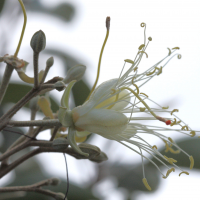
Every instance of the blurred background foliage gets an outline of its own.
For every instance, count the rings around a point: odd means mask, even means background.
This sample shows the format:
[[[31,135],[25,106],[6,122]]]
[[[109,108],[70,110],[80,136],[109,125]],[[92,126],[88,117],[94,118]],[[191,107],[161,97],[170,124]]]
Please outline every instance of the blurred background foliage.
[[[87,187],[81,187],[74,184],[72,179],[70,182],[68,199],[78,200],[101,199],[101,195],[98,197],[93,194],[92,189],[93,187],[104,180],[104,179],[113,178],[117,181],[116,188],[122,188],[124,189],[127,200],[135,200],[134,196],[134,192],[139,191],[147,191],[142,182],[142,168],[141,164],[130,165],[126,164],[119,164],[108,162],[103,162],[105,163],[97,164],[96,177],[87,184]],[[41,13],[58,19],[67,23],[73,23],[73,19],[76,14],[77,10],[72,1],[69,3],[63,3],[54,8],[48,8],[43,5],[40,0],[23,0],[27,11],[27,16],[31,12],[35,15]],[[27,161],[15,169],[15,175],[12,182],[8,186],[14,186],[29,185],[50,177],[43,173],[42,167],[38,160],[32,158]],[[0,113],[2,116],[4,106],[9,103],[15,103],[20,99],[31,89],[30,85],[25,84],[21,82],[12,82],[9,86],[1,108],[0,109]],[[4,0],[0,0],[0,17],[9,21],[8,26],[14,28],[19,25],[17,22],[22,13],[19,5],[16,9],[16,4],[12,4],[12,1],[7,2]],[[200,151],[200,141],[195,139],[187,139],[176,143],[190,155],[193,155],[195,162],[194,168],[200,169],[200,158],[198,155]],[[48,48],[43,52],[62,60],[64,64],[65,73],[67,73],[67,69],[79,63],[79,58],[73,55],[69,52],[63,52],[59,50]],[[83,103],[90,91],[88,83],[83,80],[77,83],[73,89],[74,105],[78,106]],[[161,176],[157,170],[152,164],[145,162],[146,177],[153,192],[158,188],[161,178]],[[3,131],[2,136],[2,141],[0,148],[0,152],[3,152],[20,136],[9,131]],[[0,47],[0,56],[9,53],[6,47],[9,41],[9,37],[13,36],[7,33],[5,29],[0,29],[0,36],[1,40]],[[189,164],[189,159],[182,153],[178,155],[173,155],[174,159],[178,160],[178,166],[188,168]],[[19,199],[26,200],[24,199],[34,200],[32,199],[50,200],[51,198],[35,193],[28,193],[26,196],[18,198],[12,198],[12,200]],[[55,187],[49,187],[51,190],[65,193],[67,184],[66,178],[63,178],[60,185]],[[56,99],[51,96],[52,109],[55,113],[58,109],[59,104]],[[18,128],[10,128],[9,130],[15,130],[23,132],[25,130]],[[4,66],[5,64],[0,63],[1,73],[3,73]],[[173,156],[164,152],[164,145],[163,148],[162,153],[169,157]],[[9,15],[13,10],[18,10],[10,17]],[[32,60],[31,54],[29,58],[22,58],[26,60]],[[19,153],[18,156],[25,153],[28,149]],[[0,200],[5,199],[3,196],[0,196]],[[160,165],[156,160],[152,160]]]

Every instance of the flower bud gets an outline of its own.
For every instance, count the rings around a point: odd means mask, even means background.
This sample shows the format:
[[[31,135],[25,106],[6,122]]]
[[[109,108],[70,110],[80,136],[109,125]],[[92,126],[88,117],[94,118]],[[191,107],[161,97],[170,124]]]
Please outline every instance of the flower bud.
[[[59,91],[61,91],[65,89],[65,83],[63,81],[59,81],[54,84],[54,88]]]
[[[56,186],[59,184],[60,184],[60,179],[56,178],[54,178],[50,181],[52,181],[51,184],[51,185]]]
[[[34,52],[38,53],[45,49],[46,43],[46,37],[43,31],[41,30],[40,30],[36,32],[33,36],[31,40],[30,44]]]
[[[68,199],[64,197],[66,196],[62,193],[57,193],[55,197],[56,200],[66,200]]]
[[[46,61],[46,65],[49,69],[54,63],[54,59],[55,58],[51,57]]]
[[[67,71],[67,75],[65,79],[64,80],[63,79],[64,83],[68,84],[70,82],[74,80],[78,81],[81,80],[81,79],[83,76],[85,72],[86,68],[86,66],[82,65],[77,65],[75,66],[74,66]]]

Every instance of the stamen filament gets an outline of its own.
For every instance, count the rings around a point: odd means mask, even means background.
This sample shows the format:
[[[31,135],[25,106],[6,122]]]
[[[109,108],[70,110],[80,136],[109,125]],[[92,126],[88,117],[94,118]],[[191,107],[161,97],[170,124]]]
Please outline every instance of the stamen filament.
[[[22,0],[18,0],[21,6],[24,16],[24,21],[21,34],[19,42],[16,50],[14,54],[14,57],[17,57],[19,51],[22,41],[26,26],[27,21],[27,17],[25,8],[23,3]]]

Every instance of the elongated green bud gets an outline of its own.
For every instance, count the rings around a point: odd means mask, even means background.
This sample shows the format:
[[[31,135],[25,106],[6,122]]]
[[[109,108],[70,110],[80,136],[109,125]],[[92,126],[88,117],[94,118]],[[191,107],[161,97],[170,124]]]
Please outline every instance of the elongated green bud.
[[[86,68],[86,66],[82,65],[78,65],[74,66],[67,71],[67,75],[65,79],[62,81],[67,84],[74,80],[78,81],[81,80],[81,79],[83,76],[85,72]]]
[[[40,30],[36,32],[33,36],[31,40],[30,44],[34,52],[38,53],[45,49],[46,43],[46,37],[43,31],[41,30]]]

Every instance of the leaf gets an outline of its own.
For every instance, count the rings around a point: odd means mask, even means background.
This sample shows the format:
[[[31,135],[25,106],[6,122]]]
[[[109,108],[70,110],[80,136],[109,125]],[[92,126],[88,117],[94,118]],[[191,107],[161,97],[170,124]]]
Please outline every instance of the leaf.
[[[69,22],[74,18],[76,12],[76,8],[70,3],[61,3],[57,6],[52,8],[45,7],[42,3],[41,5],[41,1],[35,0],[34,1],[30,1],[24,2],[27,11],[29,11],[30,9],[31,12],[40,13],[48,15],[50,15],[64,21]]]
[[[1,0],[0,3],[0,14],[4,6],[5,0]]]

